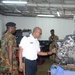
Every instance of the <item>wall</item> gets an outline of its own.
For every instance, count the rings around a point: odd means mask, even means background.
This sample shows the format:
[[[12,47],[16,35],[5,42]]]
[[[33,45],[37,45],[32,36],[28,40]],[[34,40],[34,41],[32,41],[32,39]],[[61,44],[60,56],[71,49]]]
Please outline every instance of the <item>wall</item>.
[[[17,29],[32,29],[37,26],[41,27],[43,31],[43,33],[40,39],[45,40],[47,40],[50,35],[50,31],[51,29],[55,29],[55,34],[59,36],[60,39],[63,39],[66,35],[71,34],[73,34],[75,30],[75,25],[73,20],[66,19],[62,19],[48,18],[43,18],[35,17],[37,18],[33,17],[17,17],[5,16],[4,19],[4,26],[7,22],[11,21],[16,23],[17,25]]]
[[[42,39],[47,39],[48,38],[50,34],[50,30],[53,29],[55,30],[55,34],[59,36],[60,39],[63,39],[66,35],[71,34],[73,34],[75,29],[74,21],[73,20],[65,19],[61,19],[47,18],[38,18],[36,22],[38,23],[36,23],[38,27],[39,26],[42,28],[43,32]]]
[[[4,31],[3,20],[4,22],[3,17],[3,15],[0,15],[0,41],[2,37],[2,34]]]
[[[9,16],[5,16],[4,20],[5,22],[4,21],[5,25],[7,22],[15,22],[17,26],[17,29],[33,29],[36,25],[36,18],[32,17],[14,17],[16,16],[13,17]]]

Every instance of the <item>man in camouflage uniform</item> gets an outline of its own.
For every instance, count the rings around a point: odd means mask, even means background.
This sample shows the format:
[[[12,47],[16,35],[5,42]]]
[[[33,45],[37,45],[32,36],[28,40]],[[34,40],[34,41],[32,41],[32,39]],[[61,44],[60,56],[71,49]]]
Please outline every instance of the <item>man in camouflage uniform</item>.
[[[6,24],[7,30],[3,36],[1,42],[0,56],[0,75],[18,75],[18,63],[17,62],[15,52],[16,54],[16,39],[14,35],[13,34],[15,31],[16,26],[15,28],[16,24],[12,22],[9,22]]]
[[[53,50],[51,49],[55,48],[55,43],[54,42],[55,40],[59,40],[58,36],[54,34],[54,29],[53,29],[50,31],[51,35],[49,38],[49,50]],[[55,54],[52,54],[50,57],[50,58],[53,62],[55,59]]]

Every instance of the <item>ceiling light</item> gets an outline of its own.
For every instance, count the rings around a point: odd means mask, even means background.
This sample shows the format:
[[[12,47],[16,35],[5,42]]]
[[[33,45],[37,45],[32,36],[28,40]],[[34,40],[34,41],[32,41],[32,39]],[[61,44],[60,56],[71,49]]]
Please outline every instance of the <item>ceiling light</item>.
[[[21,13],[21,11],[17,9],[15,9],[15,11]]]
[[[17,4],[27,4],[27,1],[2,1],[2,3],[6,3]]]
[[[43,17],[56,17],[53,15],[38,15],[36,16]]]
[[[57,10],[57,14],[59,18],[60,16],[60,14]]]

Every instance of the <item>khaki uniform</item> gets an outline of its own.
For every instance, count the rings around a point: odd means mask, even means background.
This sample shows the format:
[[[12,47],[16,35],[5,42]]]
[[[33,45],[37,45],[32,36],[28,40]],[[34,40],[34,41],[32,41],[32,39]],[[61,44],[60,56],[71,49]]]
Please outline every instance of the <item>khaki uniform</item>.
[[[59,40],[58,36],[54,35],[53,37],[53,41],[52,42],[49,46],[49,50],[53,50],[51,49],[55,48],[54,40],[55,42],[55,40]],[[55,54],[53,54],[50,56],[50,60],[51,58],[54,62],[55,56]],[[49,39],[49,43],[52,39],[52,38],[50,35]]]
[[[0,56],[0,75],[18,75],[18,63],[16,59],[16,40],[15,36],[10,33],[7,31],[3,36],[1,42]],[[13,74],[9,74],[9,67],[10,67],[8,55],[8,46],[11,45],[13,46],[12,52],[13,50],[13,60],[12,58],[13,62]]]

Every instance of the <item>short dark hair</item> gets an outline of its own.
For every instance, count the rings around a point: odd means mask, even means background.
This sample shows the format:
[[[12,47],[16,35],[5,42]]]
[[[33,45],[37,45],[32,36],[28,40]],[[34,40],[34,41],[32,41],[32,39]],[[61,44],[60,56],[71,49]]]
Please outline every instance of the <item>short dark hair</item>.
[[[52,32],[53,31],[54,33],[54,29],[51,29],[50,32]]]

